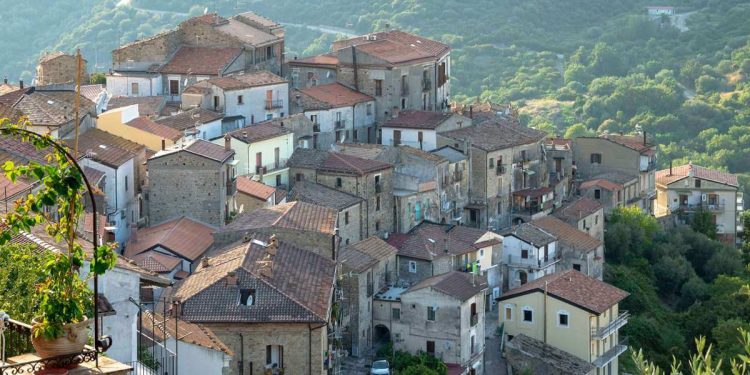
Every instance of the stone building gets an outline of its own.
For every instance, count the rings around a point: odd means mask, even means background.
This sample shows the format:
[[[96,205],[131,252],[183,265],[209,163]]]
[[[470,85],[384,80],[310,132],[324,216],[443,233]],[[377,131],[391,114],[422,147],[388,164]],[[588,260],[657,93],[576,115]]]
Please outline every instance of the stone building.
[[[359,242],[351,244],[343,248],[340,259],[341,269],[340,285],[344,298],[340,301],[341,320],[341,326],[346,328],[343,332],[343,346],[354,356],[366,355],[373,346],[374,342],[373,338],[372,299],[375,294],[397,282],[396,257],[397,249],[380,239],[374,236]]]
[[[34,82],[35,86],[42,86],[54,84],[69,83],[75,83],[77,79],[77,74],[78,66],[76,56],[58,51],[42,55],[36,68],[36,76]],[[81,84],[89,83],[89,78],[86,65],[86,60],[82,58],[81,75]]]
[[[394,342],[395,349],[413,353],[424,352],[434,356],[447,364],[451,373],[462,374],[480,374],[485,373],[483,357],[485,348],[485,292],[488,284],[483,277],[468,273],[454,271],[430,277],[406,289],[400,288],[391,288],[375,295],[373,303],[373,315],[376,339],[388,338]]]
[[[441,132],[458,129],[463,127],[472,125],[471,119],[465,117],[461,115],[453,113],[432,112],[420,110],[395,111],[391,117],[382,124],[379,143],[386,145],[407,145],[420,150],[430,151],[437,148],[437,134]]]
[[[569,269],[574,269],[588,276],[599,280],[603,280],[604,256],[604,245],[602,241],[597,239],[569,224],[553,216],[547,216],[533,221],[532,220],[531,224],[549,233],[558,239],[558,249],[560,256],[560,262],[555,266],[557,272]]]
[[[567,199],[572,192],[573,183],[576,177],[576,169],[573,158],[573,141],[570,139],[552,138],[545,141],[544,145],[547,158],[547,169],[550,175],[549,186],[554,189],[554,204],[556,208],[562,205],[563,200]]]
[[[308,149],[297,149],[289,160],[290,174],[290,182],[292,189],[297,181],[311,181],[358,197],[364,200],[361,212],[361,218],[363,231],[361,238],[393,232],[394,228],[393,193],[394,186],[393,165],[389,163],[356,157],[345,153]]]
[[[298,181],[294,186],[289,193],[288,198],[291,201],[300,201],[331,208],[337,211],[336,229],[338,227],[338,236],[342,246],[344,246],[361,241],[364,231],[362,217],[362,208],[364,201],[362,198],[310,181]]]
[[[604,215],[603,206],[596,200],[586,197],[580,197],[555,210],[553,215],[571,225],[581,231],[603,242],[604,240]]]
[[[298,201],[294,201],[243,213],[237,216],[227,225],[220,228],[213,234],[215,247],[221,247],[244,239],[249,235],[257,233],[269,236],[273,234],[283,237],[285,241],[299,248],[314,252],[328,259],[336,259],[338,252],[338,239],[335,231],[337,215],[336,210],[322,206]]]
[[[267,207],[286,202],[283,197],[277,197],[278,193],[276,188],[251,179],[246,176],[237,176],[237,189],[236,202],[239,213],[255,211],[255,209]]]
[[[630,206],[636,206],[641,207],[643,200],[638,189],[638,176],[620,172],[608,172],[595,176],[591,179],[582,182],[578,187],[578,194],[595,200],[601,203],[605,214],[609,214],[611,210],[617,207]]]
[[[227,373],[233,375],[255,373],[326,374],[328,361],[326,354],[330,350],[328,341],[329,327],[332,317],[332,306],[336,267],[334,260],[294,246],[284,241],[284,237],[252,235],[244,242],[216,252],[214,256],[205,259],[194,273],[175,288],[172,294],[172,314],[181,319],[206,326],[218,336],[235,355]]]
[[[510,290],[524,285],[532,281],[556,272],[556,265],[561,261],[561,254],[558,248],[558,238],[549,232],[530,223],[525,223],[501,232],[503,239],[502,263],[508,271],[504,271],[506,283],[503,290]]]
[[[171,97],[173,101],[179,101],[183,89],[201,79],[238,71],[267,70],[280,76],[283,62],[284,40],[284,31],[282,26],[275,22],[250,12],[246,12],[227,18],[214,14],[207,14],[191,18],[181,23],[175,28],[141,40],[126,44],[112,51],[113,72],[107,75],[107,89],[114,96],[145,96],[166,95]],[[197,56],[201,58],[179,58],[181,48],[186,57]],[[167,68],[173,64],[181,69]]]
[[[471,177],[471,167],[467,155],[456,149],[451,146],[444,146],[430,152],[448,159],[448,168],[443,174],[443,180],[440,184],[443,186],[440,198],[441,221],[463,223],[464,208],[468,203],[469,182]]]
[[[196,140],[180,145],[158,152],[148,160],[148,187],[145,195],[149,213],[149,224],[154,225],[182,216],[186,216],[206,224],[218,227],[223,226],[230,213],[235,211],[236,177],[234,169],[234,152],[228,144],[224,147],[201,140]]]
[[[452,146],[467,155],[470,161],[469,202],[465,209],[466,215],[464,223],[473,227],[498,229],[508,227],[513,223],[529,221],[534,214],[551,208],[551,201],[524,202],[514,207],[513,193],[533,189],[547,188],[549,176],[547,172],[546,157],[543,146],[545,133],[534,129],[523,127],[512,118],[504,119],[494,117],[476,125],[445,132],[438,134],[438,146]]]
[[[326,54],[297,59],[296,55],[293,59],[288,61],[289,68],[287,74],[293,88],[305,88],[337,82],[337,74],[339,62],[337,53],[334,52]]]

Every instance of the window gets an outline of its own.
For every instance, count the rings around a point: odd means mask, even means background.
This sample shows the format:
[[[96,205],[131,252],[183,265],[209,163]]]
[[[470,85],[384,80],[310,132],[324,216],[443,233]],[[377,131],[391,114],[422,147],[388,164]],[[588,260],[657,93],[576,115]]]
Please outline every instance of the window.
[[[266,345],[266,365],[270,368],[283,368],[283,346],[279,345]]]
[[[372,103],[367,103],[366,108],[366,114],[369,116],[373,115],[372,114]]]
[[[138,95],[139,93],[139,83],[135,82],[134,82],[132,83],[131,84],[131,95]]]
[[[511,305],[505,305],[505,309],[504,320],[507,321],[512,321],[513,319],[513,306]]]
[[[598,215],[595,215],[595,218],[594,222],[596,226],[598,223]]]
[[[435,342],[433,341],[426,341],[426,350],[427,354],[434,356],[435,354]]]
[[[341,186],[342,188],[342,179],[341,177],[337,177],[336,180],[336,187],[340,188]]]
[[[435,316],[436,312],[435,307],[431,306],[428,306],[427,309],[427,321],[435,321]]]
[[[129,187],[128,180],[128,176],[126,175],[124,179],[124,185],[125,191],[128,191],[128,185]]]
[[[580,272],[581,270],[581,264],[573,264],[573,269]]]
[[[396,146],[400,145],[401,143],[401,131],[399,130],[394,130],[393,133],[393,145]]]
[[[380,231],[380,221],[376,221],[375,224],[375,230],[376,232]]]
[[[558,311],[558,318],[557,325],[560,327],[569,327],[569,316],[568,312],[564,311]]]
[[[529,307],[528,306],[523,308],[523,322],[529,323],[533,323],[533,310]]]
[[[277,187],[281,185],[282,183],[281,175],[280,174],[275,176],[275,184]]]
[[[381,200],[380,196],[377,196],[376,199],[376,211],[379,211],[381,207]]]
[[[521,252],[521,258],[524,259],[528,259],[529,252],[528,249],[522,249]]]
[[[170,95],[179,95],[179,80],[170,80],[169,83],[169,91]]]
[[[701,188],[701,180],[696,178],[694,184],[695,182],[695,188]]]
[[[592,164],[596,163],[601,165],[602,155],[598,153],[592,153],[590,156],[590,161]]]
[[[240,292],[240,297],[239,304],[243,306],[250,306],[254,305],[255,299],[255,290],[253,289],[241,289]]]
[[[400,309],[398,308],[392,308],[392,319],[395,320],[400,320]]]
[[[601,199],[601,190],[599,189],[595,189],[594,192],[594,198],[598,200]]]
[[[484,249],[480,249],[479,256],[482,257],[484,256]]]
[[[354,129],[353,132],[352,140],[355,141],[357,141],[359,137],[358,136],[358,130],[356,129]]]
[[[417,263],[414,261],[409,261],[408,265],[408,269],[410,273],[416,273],[417,271]]]
[[[382,85],[383,81],[381,80],[374,80],[375,86],[375,96],[379,97],[382,96]]]
[[[266,120],[271,120],[273,118],[273,114],[272,113],[268,113],[267,115],[266,113]]]
[[[295,180],[299,182],[299,181],[303,181],[304,177],[302,173],[297,173],[295,176]]]
[[[402,98],[401,101],[401,108],[402,110],[406,109],[407,105],[407,101],[406,98]]]
[[[489,158],[488,167],[488,169],[493,169],[494,167],[494,158]]]
[[[402,75],[401,78],[401,95],[404,96],[408,95],[408,90],[407,77],[406,75]]]
[[[312,123],[314,124],[318,124],[318,115],[311,115],[310,118]]]
[[[266,46],[266,59],[271,59],[273,56],[273,50],[272,46],[268,46],[267,48]]]
[[[237,98],[237,104],[240,105],[244,104],[243,97],[243,95],[238,95]]]

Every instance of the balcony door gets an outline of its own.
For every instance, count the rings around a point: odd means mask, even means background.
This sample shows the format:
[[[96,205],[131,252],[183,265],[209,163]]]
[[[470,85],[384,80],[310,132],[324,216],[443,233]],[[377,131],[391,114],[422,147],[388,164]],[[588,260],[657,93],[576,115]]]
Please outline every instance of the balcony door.
[[[396,146],[400,145],[401,143],[401,131],[399,130],[394,130],[393,133],[393,145]]]
[[[266,345],[266,366],[271,369],[275,368],[279,368],[279,369],[283,368],[283,346],[279,345]]]

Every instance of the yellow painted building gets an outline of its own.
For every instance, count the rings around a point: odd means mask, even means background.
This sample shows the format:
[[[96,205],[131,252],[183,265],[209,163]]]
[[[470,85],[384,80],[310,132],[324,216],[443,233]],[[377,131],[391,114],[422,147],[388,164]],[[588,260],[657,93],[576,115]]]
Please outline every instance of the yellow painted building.
[[[549,346],[559,349],[577,358],[590,363],[596,368],[590,374],[604,375],[619,374],[617,358],[627,349],[627,343],[619,334],[619,329],[627,323],[628,313],[620,310],[618,304],[628,293],[610,285],[574,270],[570,270],[541,278],[513,290],[498,299],[500,310],[499,322],[504,328],[504,340],[511,342],[515,336],[522,334]],[[534,358],[523,361],[526,363],[533,362]]]
[[[142,145],[152,150],[157,151],[173,145],[183,138],[183,134],[181,131],[159,124],[144,116],[139,116],[138,105],[132,105],[109,110],[99,115],[96,128],[121,137]]]

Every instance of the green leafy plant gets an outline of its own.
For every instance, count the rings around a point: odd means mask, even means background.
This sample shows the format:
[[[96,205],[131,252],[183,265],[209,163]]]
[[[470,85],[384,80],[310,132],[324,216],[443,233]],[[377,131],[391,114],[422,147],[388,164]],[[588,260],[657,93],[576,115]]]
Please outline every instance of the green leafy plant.
[[[93,309],[93,296],[87,282],[95,275],[101,275],[114,266],[116,261],[115,244],[111,243],[95,247],[89,263],[89,271],[85,277],[81,277],[80,270],[84,265],[87,257],[81,245],[77,240],[76,225],[84,209],[82,197],[86,190],[83,178],[71,155],[48,135],[39,135],[25,130],[26,122],[12,123],[4,119],[0,121],[0,134],[16,138],[32,144],[37,150],[47,150],[46,164],[31,162],[25,165],[18,165],[8,160],[2,167],[5,176],[14,183],[20,178],[40,181],[39,191],[18,200],[4,217],[4,225],[0,233],[0,245],[7,244],[18,231],[30,232],[34,226],[44,225],[45,231],[57,241],[66,243],[65,253],[51,251],[42,254],[41,277],[35,288],[34,336],[54,339],[62,336],[64,324],[82,322]]]

